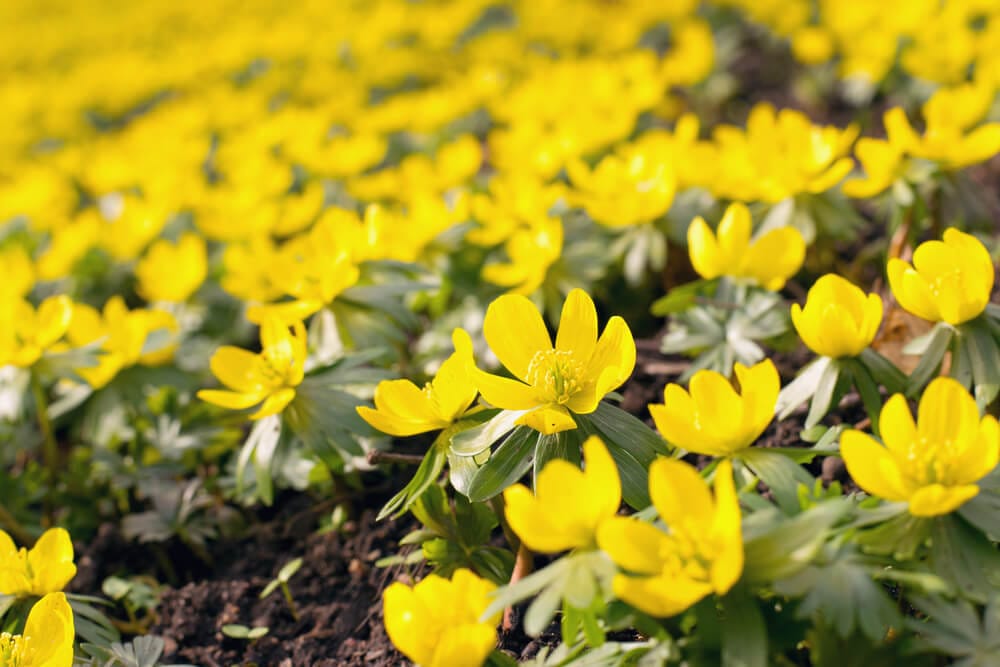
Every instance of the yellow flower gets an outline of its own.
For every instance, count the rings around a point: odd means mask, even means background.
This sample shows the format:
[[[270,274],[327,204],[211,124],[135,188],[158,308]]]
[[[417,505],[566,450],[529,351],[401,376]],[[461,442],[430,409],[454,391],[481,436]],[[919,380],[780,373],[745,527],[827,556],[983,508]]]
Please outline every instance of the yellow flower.
[[[205,240],[197,234],[185,233],[175,245],[164,238],[153,244],[142,259],[137,263],[135,271],[138,281],[137,292],[148,301],[184,302],[199,288],[207,275],[207,256]]]
[[[36,309],[27,301],[20,299],[0,300],[0,366],[9,364],[25,368],[32,366],[47,351],[56,346],[66,333],[69,326],[73,310],[73,303],[66,295],[47,297]]]
[[[861,488],[873,495],[892,501],[906,501],[909,505],[909,512],[916,516],[935,516],[952,512],[979,492],[976,482],[993,470],[1000,459],[1000,426],[992,415],[981,417],[973,397],[954,379],[940,376],[930,383],[921,398],[915,424],[904,395],[896,394],[887,401],[880,414],[880,429],[884,446],[865,433],[852,429],[841,435],[840,451],[849,473]]]
[[[95,389],[105,386],[122,370],[137,364],[156,365],[169,362],[177,345],[169,341],[152,351],[144,352],[144,348],[150,335],[162,329],[169,337],[177,332],[178,324],[170,313],[158,309],[129,311],[121,296],[114,296],[108,300],[101,313],[89,305],[79,303],[74,307],[67,335],[71,344],[78,347],[103,340],[95,366],[73,369]]]
[[[739,381],[740,393],[736,392],[728,379],[715,371],[703,370],[696,372],[690,383],[690,393],[677,384],[668,384],[664,391],[664,404],[650,404],[649,409],[657,428],[667,441],[688,451],[713,456],[730,456],[751,445],[761,435],[772,420],[780,388],[780,379],[773,363],[767,359],[749,368],[737,363],[735,373]]]
[[[496,587],[465,568],[455,571],[450,581],[432,573],[412,587],[394,581],[383,593],[383,605],[386,631],[395,646],[412,661],[421,667],[479,667],[494,648],[497,640],[496,625],[499,620],[499,614],[485,622],[478,621],[491,602],[490,594]]]
[[[630,154],[605,156],[592,170],[581,160],[571,161],[567,166],[567,171],[575,188],[574,198],[596,222],[611,228],[627,227],[650,222],[664,215],[672,205],[676,183],[674,175],[666,163],[651,160],[641,153],[633,150]]]
[[[597,315],[593,301],[583,290],[573,289],[563,305],[556,341],[553,345],[540,313],[530,300],[520,295],[503,295],[488,307],[484,322],[484,335],[494,354],[516,379],[489,374],[472,367],[473,378],[486,401],[500,409],[526,412],[516,421],[546,434],[551,434],[577,427],[570,413],[589,414],[596,409],[604,395],[621,385],[632,374],[637,352],[631,332],[622,317],[612,317],[599,339]]]
[[[887,268],[888,279],[894,296],[901,306],[911,313],[931,322],[943,321],[955,326],[978,316],[989,302],[994,282],[994,266],[988,251],[977,238],[950,227],[944,232],[942,241],[933,240],[922,243],[914,252],[912,265],[898,258],[890,259]]]
[[[210,367],[214,375],[231,390],[199,390],[198,397],[205,401],[225,408],[241,410],[262,404],[250,418],[254,420],[280,413],[295,397],[295,387],[300,384],[304,376],[304,365],[307,354],[306,331],[301,322],[296,322],[290,332],[288,326],[276,319],[267,319],[260,325],[261,352],[256,354],[234,346],[223,346],[214,353],[210,361]]]
[[[541,214],[531,223],[512,232],[505,244],[505,249],[510,262],[489,264],[482,268],[482,277],[489,282],[505,287],[509,287],[512,293],[526,296],[532,294],[542,286],[550,268],[562,255],[564,232],[561,219]]]
[[[22,633],[18,635],[13,635],[7,632],[0,632],[0,664],[12,667],[69,667],[73,664],[75,629],[73,612],[64,594],[60,592],[47,594],[32,606]]]
[[[653,616],[672,616],[682,612],[712,592],[722,595],[728,592],[742,574],[744,560],[739,503],[733,482],[731,462],[725,459],[715,471],[714,499],[706,483],[692,466],[679,460],[661,458],[652,463],[649,472],[649,492],[659,516],[669,529],[668,534],[650,524],[631,517],[613,517],[602,523],[597,534],[598,544],[619,566],[631,574],[616,574],[613,583],[614,592],[620,599]]]
[[[11,245],[0,250],[0,267],[3,267],[4,278],[0,286],[0,300],[25,297],[31,290],[35,283],[35,268],[30,256],[22,245]]]
[[[45,531],[30,550],[23,547],[18,549],[9,535],[0,529],[0,594],[19,596],[38,596],[61,591],[76,574],[77,569],[74,563],[74,549],[68,532],[61,528],[52,528]]]
[[[751,242],[751,217],[748,208],[743,203],[733,202],[727,209],[718,227],[717,234],[713,234],[705,220],[699,216],[690,225],[687,235],[690,257],[695,270],[705,279],[713,279],[723,275],[760,285],[771,291],[781,290],[787,280],[800,269],[804,260],[806,244],[798,230],[792,227],[783,227],[771,230]]]
[[[616,464],[599,436],[590,436],[583,446],[585,466],[583,471],[568,461],[557,458],[548,462],[537,478],[534,495],[525,485],[517,484],[504,490],[505,516],[511,528],[529,549],[543,553],[553,553],[579,547],[587,547],[594,544],[597,528],[602,521],[615,515],[621,502],[621,486]]]
[[[390,435],[403,437],[446,428],[466,413],[478,392],[467,372],[473,356],[472,343],[468,333],[461,329],[455,329],[452,335],[455,351],[441,366],[433,380],[425,385],[422,390],[407,379],[381,381],[377,386],[374,395],[375,410],[364,405],[357,407],[358,414],[377,430]]]
[[[810,288],[804,308],[794,303],[791,308],[791,319],[802,340],[811,350],[820,355],[833,358],[856,356],[870,345],[880,325],[883,311],[882,299],[876,294],[865,294],[862,290],[836,274],[828,274],[823,276]]]
[[[848,196],[854,198],[866,198],[875,196],[892,186],[895,181],[903,175],[907,164],[904,151],[890,141],[865,137],[856,142],[855,153],[865,172],[863,177],[849,179],[843,183],[843,192]]]
[[[791,44],[793,53],[797,60],[808,65],[817,65],[828,61],[834,53],[835,45],[832,35],[823,28],[815,26],[804,26],[793,34]]]

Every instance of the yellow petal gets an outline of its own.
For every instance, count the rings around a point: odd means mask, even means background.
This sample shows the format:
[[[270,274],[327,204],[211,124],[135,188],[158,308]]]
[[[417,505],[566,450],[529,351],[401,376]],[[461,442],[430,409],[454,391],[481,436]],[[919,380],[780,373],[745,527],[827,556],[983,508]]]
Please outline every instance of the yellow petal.
[[[772,421],[780,389],[780,378],[776,368],[770,358],[748,368],[739,363],[735,364],[734,370],[740,385],[740,397],[743,407],[743,425],[749,441],[756,440]]]
[[[800,232],[792,227],[782,227],[769,231],[755,241],[741,259],[739,274],[753,279],[759,284],[767,289],[774,291],[781,289],[789,278],[799,271],[805,259],[806,244]]]
[[[621,503],[621,484],[617,466],[614,460],[603,441],[598,436],[592,435],[583,443],[583,452],[585,464],[584,476],[586,480],[586,485],[591,491],[591,501],[594,507],[594,515],[600,517],[613,516],[618,510]]]
[[[723,265],[719,258],[720,252],[715,236],[704,219],[699,216],[693,220],[688,229],[687,235],[688,247],[690,259],[695,270],[702,278],[709,280],[719,277],[723,272]]]
[[[527,410],[539,406],[539,400],[533,387],[516,380],[487,373],[475,367],[470,367],[469,371],[475,385],[486,401],[493,406],[509,410]]]
[[[429,612],[414,593],[413,589],[399,582],[394,582],[387,587],[383,594],[383,604],[384,624],[389,637],[398,650],[415,663],[426,665],[432,660],[439,630],[432,627]],[[435,575],[430,575],[425,581]]]
[[[247,394],[229,391],[204,389],[197,392],[197,397],[204,401],[227,409],[242,410],[252,407],[263,401],[266,396],[262,393]]]
[[[609,320],[595,347],[585,372],[585,379],[595,381],[596,391],[600,398],[626,381],[631,375],[634,369],[636,358],[636,346],[631,332],[627,324],[621,317],[615,316]],[[609,369],[614,369],[613,373],[604,373]]]
[[[663,551],[667,539],[664,533],[651,525],[632,517],[612,517],[601,523],[597,532],[597,544],[619,567],[636,574],[656,574],[662,570],[663,564],[659,556]]]
[[[294,399],[296,394],[295,389],[289,388],[283,388],[269,395],[257,411],[248,417],[252,420],[257,420],[279,413]]]
[[[552,343],[540,313],[531,301],[521,295],[504,295],[493,301],[488,308],[484,321],[484,335],[491,349],[503,365],[517,378],[527,379],[528,367],[537,352],[552,349]]]
[[[23,634],[28,639],[32,657],[31,664],[47,667],[71,667],[74,659],[74,647],[75,629],[73,612],[64,594],[58,592],[45,595],[32,607],[27,618]]]
[[[712,522],[714,514],[714,503],[707,485],[696,469],[691,465],[677,459],[659,458],[649,466],[649,491],[651,499],[661,518],[668,525],[683,525],[686,519],[708,526]]]
[[[597,345],[598,329],[597,313],[593,301],[587,293],[580,289],[573,289],[567,297],[562,309],[555,345],[556,349],[574,352],[575,357],[581,359],[590,359]]]
[[[240,392],[252,392],[262,390],[264,386],[259,371],[260,360],[258,355],[238,347],[230,346],[222,346],[215,351],[210,360],[210,367],[213,374],[224,385],[233,390]]]
[[[641,578],[616,575],[613,581],[613,588],[616,596],[637,608],[653,616],[664,617],[677,615],[687,609],[710,593],[712,589],[709,584],[684,577],[653,577]]]
[[[974,399],[958,381],[948,377],[938,377],[933,380],[924,391],[919,404],[917,422],[917,430],[920,437],[931,443],[955,443],[959,446],[970,444],[975,441],[978,435],[980,423],[979,411]]]
[[[557,553],[580,545],[564,529],[559,517],[554,517],[549,514],[541,503],[527,488],[519,484],[507,488],[504,492],[505,516],[512,530],[531,550],[540,553]]]
[[[904,395],[900,394],[895,394],[887,400],[880,413],[879,427],[882,440],[894,457],[903,459],[907,456],[911,446],[918,438],[917,428]]]
[[[887,450],[868,435],[856,430],[848,430],[841,435],[840,452],[850,475],[861,488],[870,494],[892,501],[900,501],[907,500],[909,495],[902,480],[899,468]]]
[[[977,438],[966,445],[965,451],[960,454],[954,462],[953,468],[956,473],[951,481],[955,483],[963,484],[974,483],[994,470],[1000,461],[1000,423],[991,415],[986,415],[981,421]]]
[[[74,563],[74,549],[68,532],[61,528],[53,528],[44,532],[28,553],[28,562],[34,577],[33,592],[38,595],[61,591],[76,574],[77,569]]]
[[[933,322],[939,321],[941,317],[936,304],[924,279],[906,262],[897,258],[890,258],[887,267],[887,275],[892,292],[897,301],[905,310],[926,320]]]
[[[527,413],[515,422],[520,425],[525,425],[545,435],[549,435],[577,428],[576,423],[566,409],[559,406],[544,406]]]
[[[734,266],[744,258],[749,249],[752,226],[751,216],[748,207],[740,202],[733,202],[728,206],[718,227],[717,235],[720,252],[720,259],[724,262],[724,266]]]
[[[433,658],[427,667],[480,667],[496,645],[497,639],[497,634],[494,628],[484,624],[467,624],[444,629],[440,642],[436,648]]]
[[[732,463],[728,459],[721,462],[715,472],[714,486],[715,496],[715,512],[712,524],[712,533],[715,543],[720,550],[713,556],[710,575],[715,593],[723,595],[739,580],[743,570],[744,556],[741,527],[741,515],[733,477]]]
[[[939,484],[932,484],[919,488],[909,499],[909,512],[915,516],[928,517],[941,515],[950,513],[978,494],[980,488],[975,485],[952,486],[946,487]]]

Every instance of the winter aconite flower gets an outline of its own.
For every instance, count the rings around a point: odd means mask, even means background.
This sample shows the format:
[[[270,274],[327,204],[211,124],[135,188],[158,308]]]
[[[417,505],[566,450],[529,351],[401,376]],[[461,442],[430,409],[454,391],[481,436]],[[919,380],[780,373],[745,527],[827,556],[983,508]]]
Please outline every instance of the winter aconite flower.
[[[60,592],[47,594],[31,607],[23,630],[19,635],[0,631],[0,665],[12,667],[71,667],[74,659],[73,647],[75,632],[73,612],[64,594]]]
[[[988,251],[977,238],[953,228],[944,231],[942,241],[933,240],[923,243],[914,250],[912,265],[898,258],[890,258],[887,269],[888,278],[894,296],[902,307],[911,313],[932,322],[943,321],[952,325],[958,325],[974,318],[982,313],[989,301],[994,282],[994,266]]]
[[[887,500],[908,502],[910,513],[916,516],[934,516],[952,512],[979,492],[976,482],[994,469],[1000,459],[1000,426],[993,416],[988,415],[981,418],[973,396],[954,379],[940,376],[931,382],[921,397],[916,424],[903,394],[891,396],[881,411],[880,430],[884,446],[865,433],[851,429],[841,435],[841,454],[850,474],[860,487],[869,493]]]
[[[679,614],[711,593],[725,594],[741,576],[744,561],[740,511],[733,480],[731,461],[723,461],[715,471],[714,496],[695,468],[681,461],[663,458],[654,462],[649,469],[649,491],[654,505],[669,532],[635,518],[615,517],[604,522],[598,530],[598,545],[627,573],[616,575],[613,584],[615,594],[622,600],[651,615],[664,617]]]
[[[262,351],[258,354],[233,346],[223,346],[214,353],[210,361],[212,373],[230,390],[200,390],[197,396],[207,402],[226,408],[243,410],[260,404],[258,410],[249,417],[254,420],[280,413],[295,397],[295,387],[300,384],[304,376],[304,365],[307,354],[307,348],[305,327],[298,321],[290,328],[275,319],[267,319],[261,325],[260,332]]]
[[[373,427],[390,435],[403,437],[446,428],[465,413],[476,398],[478,392],[467,371],[473,356],[472,343],[468,333],[461,329],[455,329],[452,335],[455,351],[441,366],[434,378],[421,389],[407,379],[386,380],[379,383],[375,389],[374,398],[375,410],[364,405],[357,408],[359,415]]]
[[[480,667],[494,647],[497,641],[496,626],[500,615],[484,623],[479,620],[491,602],[490,594],[496,586],[464,568],[456,570],[450,581],[432,573],[413,587],[397,582],[392,584],[383,593],[383,606],[386,631],[395,646],[406,656],[420,667]]]
[[[481,394],[491,405],[508,410],[526,412],[517,421],[547,435],[577,427],[571,413],[588,414],[593,412],[606,394],[619,386],[631,375],[636,360],[636,348],[631,332],[623,318],[612,317],[599,339],[596,308],[590,297],[580,289],[573,289],[565,300],[554,347],[540,313],[531,301],[521,295],[503,295],[488,307],[484,322],[484,335],[493,352],[516,379],[511,379],[487,373],[472,367],[473,377]]]
[[[207,274],[207,251],[204,239],[196,234],[187,232],[174,244],[162,239],[154,243],[143,258],[137,263],[135,272],[138,280],[137,291],[148,301],[184,302],[200,287]]]
[[[74,563],[74,549],[68,532],[61,528],[52,528],[44,532],[30,550],[23,547],[18,549],[9,535],[0,529],[0,594],[19,596],[38,596],[61,591],[76,574],[77,569]]]
[[[66,333],[69,327],[74,305],[68,296],[63,295],[47,297],[36,309],[27,300],[15,299],[0,302],[0,366],[9,364],[24,368],[30,367],[41,358],[44,353],[56,346]]]
[[[883,307],[881,298],[876,294],[867,294],[844,278],[834,274],[827,274],[818,279],[808,292],[805,308],[793,303],[791,310],[792,321],[801,339],[811,350],[820,355],[833,358],[858,356],[872,342],[881,322]]]
[[[690,225],[687,235],[690,258],[696,271],[706,280],[725,276],[759,285],[773,291],[781,289],[787,280],[801,268],[805,255],[805,242],[800,232],[792,227],[783,227],[770,230],[751,242],[751,216],[748,208],[742,203],[734,202],[727,209],[714,235],[705,220],[699,216]]]
[[[534,495],[525,485],[517,484],[504,490],[505,516],[511,528],[529,549],[543,553],[552,553],[594,544],[597,528],[602,521],[615,515],[621,502],[621,486],[616,464],[602,441],[596,436],[591,436],[583,445],[585,466],[583,472],[574,464],[562,459],[553,459],[546,464],[536,480]]]
[[[668,384],[664,391],[664,404],[651,404],[649,409],[657,428],[667,441],[691,452],[720,457],[731,455],[753,444],[771,422],[780,388],[780,380],[774,364],[768,359],[748,368],[737,362],[734,369],[740,388],[739,394],[727,378],[715,371],[701,370],[691,378],[690,393],[677,384]]]

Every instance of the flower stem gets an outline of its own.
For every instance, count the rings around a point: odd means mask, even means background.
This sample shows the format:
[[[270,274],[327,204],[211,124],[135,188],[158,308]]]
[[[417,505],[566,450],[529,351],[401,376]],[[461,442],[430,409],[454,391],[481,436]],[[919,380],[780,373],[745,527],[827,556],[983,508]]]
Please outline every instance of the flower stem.
[[[45,515],[50,524],[52,519],[52,497],[58,477],[58,464],[59,452],[52,425],[48,415],[48,402],[40,380],[36,373],[32,373],[30,382],[39,426],[43,439],[43,461],[48,474],[48,487],[46,491],[46,502]]]
[[[529,574],[530,574],[533,568],[533,554],[522,542],[518,548],[514,565],[509,584],[511,585],[515,584]],[[502,628],[505,632],[509,632],[514,626],[514,612],[513,607],[508,607],[504,609],[503,615]]]
[[[296,622],[299,620],[299,616],[296,605],[293,599],[287,582],[283,581],[280,584],[282,591],[290,611],[293,618]]]

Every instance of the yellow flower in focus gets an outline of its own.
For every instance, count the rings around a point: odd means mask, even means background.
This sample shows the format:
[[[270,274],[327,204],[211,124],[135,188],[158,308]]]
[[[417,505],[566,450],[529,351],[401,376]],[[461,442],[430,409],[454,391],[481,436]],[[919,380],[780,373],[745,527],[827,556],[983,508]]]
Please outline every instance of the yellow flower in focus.
[[[210,367],[213,373],[229,390],[199,390],[198,397],[205,401],[225,408],[241,410],[261,405],[249,418],[255,420],[279,413],[295,398],[295,387],[300,384],[304,376],[304,365],[307,353],[306,329],[300,321],[293,324],[292,331],[280,320],[269,318],[260,324],[261,353],[256,354],[234,346],[222,346],[214,353],[210,361]]]
[[[78,304],[74,307],[67,335],[69,342],[78,348],[101,340],[100,354],[96,357],[96,366],[74,369],[76,373],[95,389],[105,386],[122,370],[137,364],[156,365],[169,362],[176,347],[175,343],[168,341],[151,351],[143,352],[149,338],[154,332],[160,332],[168,338],[178,330],[178,324],[170,313],[157,309],[148,310],[138,309],[130,311],[121,296],[114,296],[108,300],[101,313],[87,304]]]
[[[540,216],[527,226],[519,228],[510,235],[504,246],[510,262],[502,263],[488,264],[482,268],[482,277],[490,283],[510,288],[512,293],[526,296],[532,294],[542,286],[550,268],[561,256],[563,247],[564,235],[562,220],[556,217]]]
[[[988,251],[977,238],[953,228],[944,231],[942,241],[933,240],[922,243],[914,252],[912,264],[897,258],[890,259],[887,268],[888,279],[894,296],[901,306],[911,313],[931,322],[943,321],[957,326],[980,315],[989,302],[994,282],[994,266]]]
[[[733,202],[727,209],[715,235],[701,216],[694,219],[688,229],[687,236],[690,258],[695,269],[703,278],[710,279],[725,276],[759,285],[771,291],[780,290],[788,279],[800,270],[805,257],[806,244],[800,232],[793,227],[783,227],[771,230],[751,242],[751,216],[748,208],[743,203]]]
[[[615,515],[621,502],[621,483],[615,462],[599,437],[591,435],[583,445],[585,467],[582,471],[574,464],[562,459],[554,459],[548,462],[538,476],[534,493],[519,483],[504,490],[505,516],[511,528],[528,548],[535,552],[552,553],[593,545],[599,524],[606,519]]]
[[[450,581],[432,573],[412,587],[395,581],[383,593],[383,607],[386,631],[395,646],[408,658],[421,667],[480,667],[494,648],[497,640],[496,626],[499,621],[499,614],[485,622],[478,621],[491,602],[490,595],[496,586],[467,569],[462,568],[455,571]]]
[[[772,361],[767,359],[749,368],[737,363],[734,370],[740,386],[738,394],[727,378],[715,371],[699,370],[690,381],[690,393],[677,384],[668,384],[664,391],[664,404],[650,404],[649,409],[657,428],[667,441],[688,451],[717,457],[730,456],[751,445],[764,431],[772,420],[780,388],[780,378]]]
[[[602,523],[597,534],[598,545],[628,574],[616,575],[613,582],[614,593],[622,600],[651,615],[663,617],[677,615],[713,592],[719,595],[727,593],[742,574],[744,558],[741,528],[741,517],[730,460],[721,461],[715,472],[713,495],[695,468],[679,460],[662,458],[653,462],[649,471],[649,489],[652,502],[670,532],[666,533],[650,524],[631,517],[613,517]]]
[[[207,254],[205,240],[195,233],[186,233],[174,244],[165,239],[155,242],[136,266],[135,273],[138,280],[137,291],[146,301],[184,302],[200,287],[207,274]]]
[[[667,163],[657,162],[648,159],[642,153],[634,151],[628,156],[606,155],[592,170],[581,160],[571,161],[567,166],[567,171],[576,191],[572,193],[574,199],[597,223],[614,228],[626,227],[650,222],[664,215],[671,207],[676,187],[675,178]]]
[[[883,311],[882,299],[876,294],[865,294],[861,289],[836,274],[827,274],[818,279],[809,290],[804,308],[797,304],[791,305],[791,319],[801,339],[814,353],[831,358],[850,357],[856,356],[870,345],[880,325]]]
[[[612,317],[599,339],[597,315],[593,301],[583,290],[573,289],[564,303],[554,347],[539,310],[525,296],[504,294],[489,305],[484,322],[484,335],[492,351],[516,379],[493,375],[472,367],[474,381],[486,401],[501,409],[526,412],[516,421],[547,435],[577,427],[571,413],[589,414],[597,408],[604,395],[618,387],[631,375],[636,360],[636,348],[630,329],[621,317]]]
[[[468,369],[473,357],[472,343],[468,333],[461,329],[454,329],[452,336],[455,352],[444,361],[433,379],[421,389],[408,380],[404,379],[382,381],[377,385],[374,395],[375,410],[364,405],[357,407],[358,414],[374,428],[390,435],[402,437],[446,428],[465,414],[475,399],[478,391],[469,376]]]
[[[32,366],[47,351],[57,346],[68,330],[74,307],[72,301],[65,295],[47,297],[36,309],[27,301],[22,299],[0,300],[0,367],[9,364],[24,368]]]
[[[1000,426],[993,416],[980,417],[975,401],[968,391],[952,378],[938,377],[929,384],[921,397],[916,424],[903,394],[896,394],[887,401],[880,414],[880,430],[884,446],[865,433],[851,429],[841,434],[840,451],[851,477],[867,492],[887,500],[908,502],[911,515],[927,517],[950,513],[980,492],[976,482],[993,470],[1000,459]]]
[[[23,547],[18,549],[9,535],[0,529],[0,594],[22,597],[29,596],[38,596],[61,591],[76,574],[77,569],[74,563],[74,549],[68,532],[61,528],[52,528],[45,531],[30,550]]]
[[[13,635],[7,632],[0,632],[0,664],[12,667],[71,667],[74,659],[74,650],[75,628],[73,612],[64,594],[60,592],[47,594],[32,606],[21,634]]]

